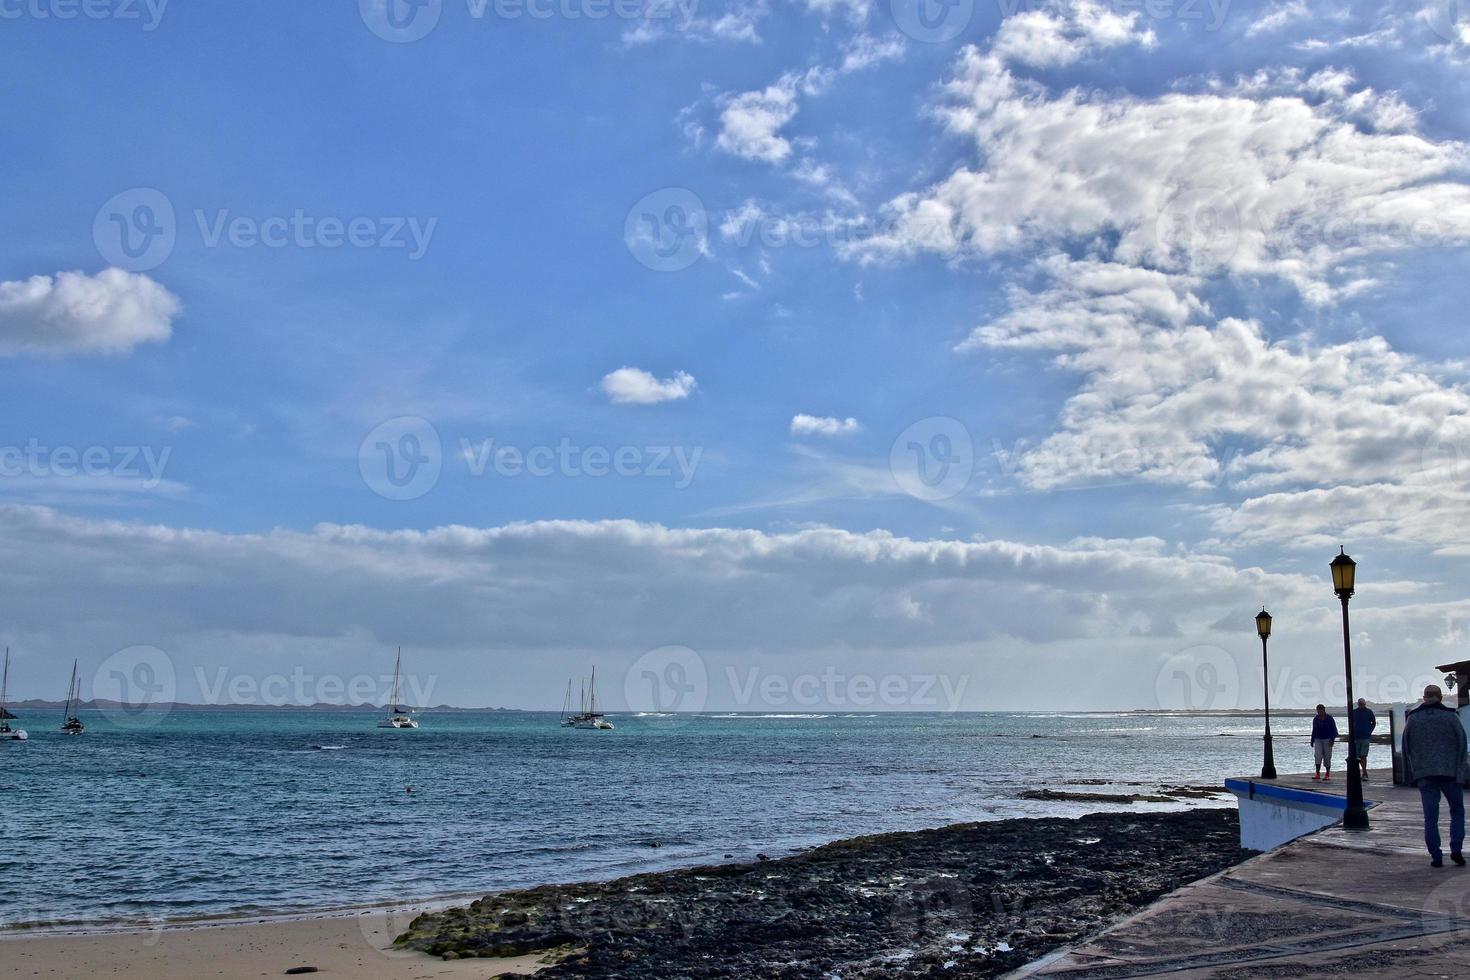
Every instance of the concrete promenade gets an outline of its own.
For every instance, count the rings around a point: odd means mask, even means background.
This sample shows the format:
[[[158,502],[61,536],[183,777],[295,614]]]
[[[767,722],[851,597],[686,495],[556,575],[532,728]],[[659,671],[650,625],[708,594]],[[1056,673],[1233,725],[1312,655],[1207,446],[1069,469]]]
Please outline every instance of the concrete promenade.
[[[1015,975],[1080,980],[1167,975],[1191,978],[1396,977],[1470,977],[1470,867],[1460,868],[1449,861],[1447,810],[1440,808],[1446,867],[1433,869],[1423,843],[1423,827],[1418,790],[1392,786],[1390,772],[1374,770],[1364,788],[1372,827],[1368,832],[1348,832],[1336,824],[1249,860],[1221,874],[1181,888],[1087,943],[1024,968]],[[1314,782],[1310,776],[1283,776],[1274,784],[1345,796],[1344,774],[1335,771],[1331,783]]]

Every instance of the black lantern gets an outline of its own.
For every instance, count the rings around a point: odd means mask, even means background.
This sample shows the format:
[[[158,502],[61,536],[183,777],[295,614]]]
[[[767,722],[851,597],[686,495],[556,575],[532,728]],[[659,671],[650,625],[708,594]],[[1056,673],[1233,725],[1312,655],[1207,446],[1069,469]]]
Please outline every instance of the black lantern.
[[[1354,594],[1356,563],[1340,547],[1340,553],[1330,564],[1335,592],[1341,601],[1348,718],[1347,798],[1343,821],[1344,829],[1369,830],[1369,821],[1362,793],[1361,775],[1357,754],[1357,735],[1354,721],[1349,612],[1349,599]]]
[[[1345,554],[1345,548],[1340,548],[1340,553],[1330,564],[1335,592],[1339,597],[1344,599],[1353,595],[1355,586],[1355,572],[1356,562]]]
[[[1267,643],[1271,630],[1272,618],[1263,605],[1262,611],[1255,618],[1256,628],[1262,644],[1263,668],[1264,732],[1264,749],[1261,779],[1277,779],[1277,774],[1274,762],[1273,744],[1270,726],[1269,705],[1269,689],[1270,685]]]

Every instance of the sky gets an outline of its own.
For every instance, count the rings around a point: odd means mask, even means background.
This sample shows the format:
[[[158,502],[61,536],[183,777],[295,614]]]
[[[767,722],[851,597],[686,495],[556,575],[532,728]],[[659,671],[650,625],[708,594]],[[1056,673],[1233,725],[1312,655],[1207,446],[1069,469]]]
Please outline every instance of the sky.
[[[1457,4],[1212,0],[400,0],[203,4],[163,0],[0,0],[0,229],[0,639],[13,649],[10,696],[60,698],[74,657],[88,697],[206,702],[385,701],[399,645],[412,703],[552,708],[593,666],[608,710],[865,711],[1257,707],[1265,687],[1253,615],[1267,605],[1275,618],[1267,677],[1273,706],[1343,701],[1342,619],[1327,567],[1342,546],[1360,563],[1351,627],[1356,694],[1402,701],[1442,663],[1470,656],[1470,365],[1464,340],[1470,212],[1470,14]]]

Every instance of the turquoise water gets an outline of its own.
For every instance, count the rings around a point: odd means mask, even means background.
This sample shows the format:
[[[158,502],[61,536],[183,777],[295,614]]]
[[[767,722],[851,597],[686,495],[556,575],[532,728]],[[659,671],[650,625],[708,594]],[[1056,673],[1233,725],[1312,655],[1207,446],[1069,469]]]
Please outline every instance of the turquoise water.
[[[55,712],[20,712],[29,743],[0,743],[0,886],[7,899],[0,924],[142,921],[196,916],[296,911],[477,892],[518,885],[608,877],[639,870],[787,850],[859,834],[936,826],[958,821],[1089,812],[1106,805],[1025,802],[1022,789],[1104,777],[1123,787],[1219,781],[1260,767],[1257,725],[1249,720],[1126,715],[950,714],[612,717],[616,732],[562,730],[554,713],[424,713],[418,731],[378,730],[376,714],[277,710],[218,712],[177,710],[151,725],[86,710],[87,735],[61,736]],[[1306,738],[1278,741],[1277,762],[1285,771],[1308,760]],[[1289,736],[1299,719],[1281,719],[1279,736]]]

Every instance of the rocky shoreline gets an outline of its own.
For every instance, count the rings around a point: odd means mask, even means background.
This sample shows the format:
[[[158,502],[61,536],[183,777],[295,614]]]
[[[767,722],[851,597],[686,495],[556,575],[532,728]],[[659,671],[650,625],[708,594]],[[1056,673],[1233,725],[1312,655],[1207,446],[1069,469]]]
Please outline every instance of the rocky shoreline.
[[[547,886],[492,895],[462,907],[420,915],[395,944],[448,958],[543,955],[546,978],[789,978],[994,977],[1084,937],[1185,883],[1215,873],[1250,855],[1238,847],[1238,821],[1234,809],[1202,809],[1169,813],[1097,813],[1078,818],[1017,819],[863,837],[833,843],[785,858],[638,875],[608,882]]]

